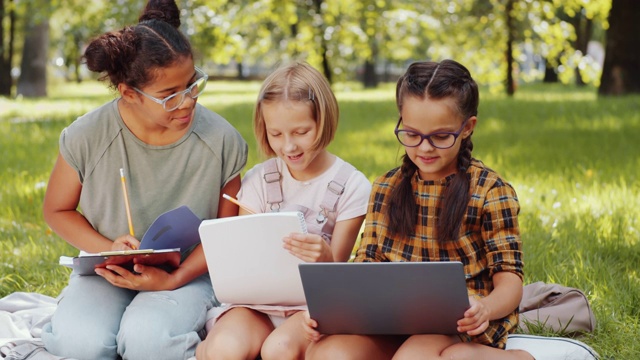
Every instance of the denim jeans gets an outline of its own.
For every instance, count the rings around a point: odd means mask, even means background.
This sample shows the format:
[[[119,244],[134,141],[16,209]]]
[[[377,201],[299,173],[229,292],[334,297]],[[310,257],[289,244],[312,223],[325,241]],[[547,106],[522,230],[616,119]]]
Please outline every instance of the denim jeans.
[[[200,341],[198,332],[203,329],[207,312],[213,305],[213,292],[209,275],[205,274],[182,287],[171,291],[157,291],[139,292],[115,287],[99,276],[80,276],[72,273],[69,284],[63,291],[61,299],[50,323],[44,326],[42,333],[42,339],[47,351],[53,354],[78,359],[115,359],[119,358],[139,360],[150,359],[187,359],[194,356],[196,347]]]

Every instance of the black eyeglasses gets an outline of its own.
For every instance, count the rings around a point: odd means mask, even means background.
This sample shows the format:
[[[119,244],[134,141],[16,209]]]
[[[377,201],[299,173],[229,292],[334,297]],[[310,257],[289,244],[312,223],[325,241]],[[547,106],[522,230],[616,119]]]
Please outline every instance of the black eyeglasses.
[[[440,149],[446,149],[450,148],[455,144],[457,137],[459,137],[467,122],[467,119],[463,122],[459,130],[455,132],[436,132],[428,134],[423,134],[419,132],[411,130],[399,129],[402,120],[401,116],[395,128],[394,132],[399,142],[403,145],[409,147],[419,147],[425,139],[434,147]]]
[[[159,99],[146,93],[139,89],[134,87],[134,90],[155,102],[163,106],[164,110],[168,112],[175,110],[182,105],[187,95],[194,99],[196,99],[205,89],[208,77],[206,73],[197,67],[194,67],[197,74],[200,74],[199,78],[194,81],[194,83],[184,90],[170,95],[162,99]]]

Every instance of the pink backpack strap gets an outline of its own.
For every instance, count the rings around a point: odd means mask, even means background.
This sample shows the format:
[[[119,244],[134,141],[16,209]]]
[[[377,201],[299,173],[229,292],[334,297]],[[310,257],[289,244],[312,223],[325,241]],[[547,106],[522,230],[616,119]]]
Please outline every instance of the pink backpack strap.
[[[355,170],[355,168],[350,164],[345,161],[333,179],[328,183],[324,198],[320,206],[321,210],[316,219],[317,223],[322,223],[326,221],[329,212],[336,212],[339,198],[344,192],[347,181]]]
[[[264,162],[264,166],[265,172],[263,178],[266,184],[266,191],[267,203],[270,207],[271,211],[279,212],[280,205],[283,201],[283,195],[281,187],[281,174],[277,167],[276,158],[272,158]]]

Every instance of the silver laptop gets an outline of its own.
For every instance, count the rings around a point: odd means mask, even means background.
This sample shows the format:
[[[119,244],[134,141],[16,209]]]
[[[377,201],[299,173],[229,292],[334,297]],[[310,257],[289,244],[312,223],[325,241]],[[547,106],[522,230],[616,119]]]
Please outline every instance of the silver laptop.
[[[298,265],[310,316],[318,322],[319,333],[329,334],[456,334],[457,322],[469,307],[468,296],[462,262],[384,262],[382,263],[303,263]]]

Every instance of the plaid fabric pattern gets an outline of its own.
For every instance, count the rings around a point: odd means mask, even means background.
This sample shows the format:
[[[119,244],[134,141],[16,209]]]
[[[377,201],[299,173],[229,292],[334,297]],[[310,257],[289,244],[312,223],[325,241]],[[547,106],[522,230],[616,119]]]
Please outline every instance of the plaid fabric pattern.
[[[436,215],[439,211],[439,203],[447,183],[454,175],[438,181],[424,181],[419,179],[417,173],[412,180],[412,184],[418,209],[418,216],[415,233],[407,237],[399,237],[388,232],[387,203],[392,189],[401,182],[401,173],[399,168],[394,169],[379,178],[374,182],[365,222],[365,230],[354,261],[365,262],[406,261],[459,261],[463,263],[468,289],[470,296],[486,297],[493,289],[492,277],[496,272],[509,271],[523,278],[523,261],[518,223],[519,204],[515,190],[492,170],[484,166],[482,162],[473,160],[469,169],[471,198],[459,234],[459,238],[440,244],[436,237]],[[491,321],[489,327],[483,334],[476,336],[461,335],[462,339],[501,348],[505,347],[508,334],[516,330],[518,319],[517,308],[513,313],[502,319]]]

